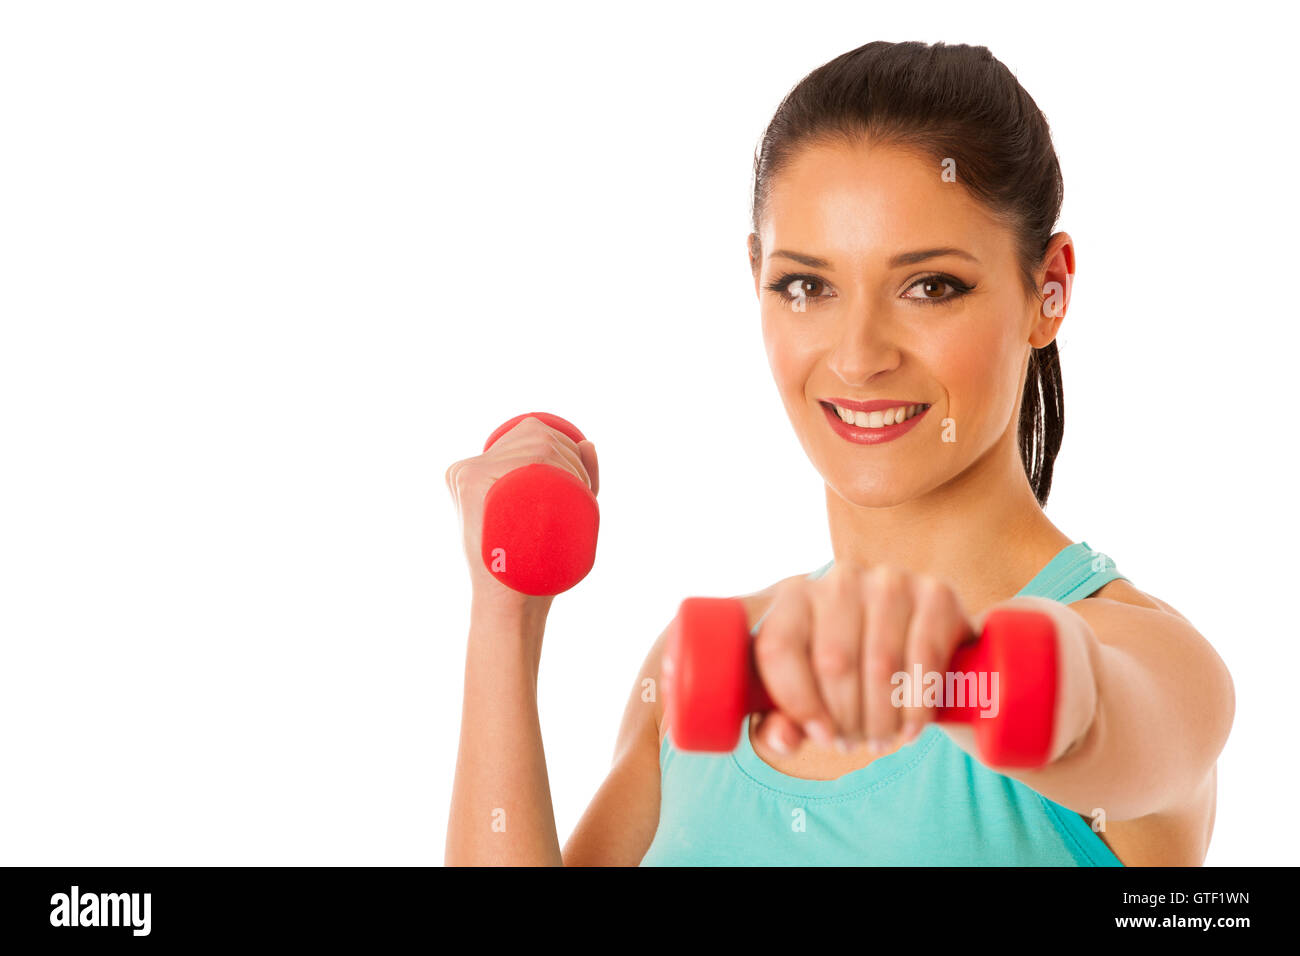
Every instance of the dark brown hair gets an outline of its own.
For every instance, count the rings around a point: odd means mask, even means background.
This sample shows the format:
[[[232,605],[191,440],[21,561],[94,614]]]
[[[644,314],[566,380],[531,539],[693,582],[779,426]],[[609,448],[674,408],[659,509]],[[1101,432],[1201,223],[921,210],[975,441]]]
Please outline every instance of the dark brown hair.
[[[838,141],[852,144],[866,140],[909,148],[936,160],[954,160],[958,183],[1015,232],[1025,293],[1041,303],[1043,296],[1035,278],[1063,201],[1063,180],[1045,116],[1008,69],[984,46],[875,41],[843,54],[806,75],[784,98],[765,131],[754,159],[751,253],[756,264],[761,258],[757,237],[772,181],[804,146]],[[1043,348],[1031,350],[1019,417],[1018,442],[1026,474],[1040,506],[1047,502],[1055,460],[1063,437],[1063,384],[1055,340]]]

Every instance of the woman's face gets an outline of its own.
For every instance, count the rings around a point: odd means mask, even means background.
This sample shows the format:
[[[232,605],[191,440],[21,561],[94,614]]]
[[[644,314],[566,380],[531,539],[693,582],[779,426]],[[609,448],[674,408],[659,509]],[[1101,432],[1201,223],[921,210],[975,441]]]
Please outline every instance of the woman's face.
[[[970,197],[958,182],[946,181],[939,163],[891,146],[819,146],[807,146],[775,179],[759,234],[762,253],[756,276],[766,349],[780,395],[806,453],[829,485],[848,501],[867,507],[887,507],[921,496],[962,473],[1009,433],[1013,451],[1022,378],[1040,305],[1026,295],[1017,262],[1013,234]],[[878,419],[848,425],[829,407],[833,402],[880,403],[917,413],[890,427],[894,412],[877,410]]]

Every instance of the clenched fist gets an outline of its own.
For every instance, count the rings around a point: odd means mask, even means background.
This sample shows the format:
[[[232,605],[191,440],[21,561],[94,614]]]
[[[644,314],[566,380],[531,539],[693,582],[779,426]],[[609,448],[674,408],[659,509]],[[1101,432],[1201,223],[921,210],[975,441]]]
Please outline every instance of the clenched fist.
[[[516,610],[521,606],[540,603],[549,606],[550,596],[536,598],[513,591],[493,577],[484,565],[481,551],[484,505],[488,491],[497,480],[511,471],[532,464],[543,464],[557,467],[573,475],[597,495],[599,488],[598,463],[594,444],[588,440],[577,442],[536,417],[528,415],[495,440],[482,454],[453,463],[444,475],[456,507],[476,605]]]
[[[815,580],[796,578],[780,584],[752,646],[758,673],[775,707],[755,723],[755,734],[775,751],[789,753],[808,736],[821,745],[848,749],[864,742],[879,753],[914,739],[937,714],[919,693],[899,694],[905,683],[894,675],[947,674],[958,646],[977,637],[988,610],[974,618],[967,614],[952,587],[936,578],[882,565],[868,569],[838,561],[825,576]],[[1092,687],[1087,658],[1078,641],[1078,630],[1068,626],[1068,608],[1045,599],[1026,597],[1004,602],[1049,613],[1057,623],[1059,652],[1076,674],[1062,705],[1070,710],[1056,719],[1051,754],[1053,760],[1075,740],[1091,716],[1094,700],[1076,689]],[[964,727],[946,725],[960,745],[973,752],[973,740]],[[1061,647],[1062,633],[1070,647]]]

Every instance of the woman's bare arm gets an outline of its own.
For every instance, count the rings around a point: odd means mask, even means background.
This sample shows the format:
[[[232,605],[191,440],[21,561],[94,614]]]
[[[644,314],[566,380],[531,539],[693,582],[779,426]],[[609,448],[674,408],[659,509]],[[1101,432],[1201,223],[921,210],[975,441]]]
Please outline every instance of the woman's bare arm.
[[[1123,821],[1159,813],[1178,813],[1195,800],[1213,799],[1213,774],[1233,721],[1235,698],[1231,676],[1209,642],[1173,609],[1122,581],[1111,583],[1107,597],[1094,597],[1063,605],[1040,598],[1018,597],[1001,605],[1036,607],[1055,617],[1065,653],[1079,658],[1063,669],[1061,700],[1088,700],[1084,721],[1066,720],[1083,731],[1068,752],[1040,770],[1000,769],[1052,800],[1087,816],[1100,807],[1110,820]],[[969,729],[958,726],[953,735],[959,744],[970,748]]]
[[[660,667],[668,633],[666,627],[653,644],[638,674],[622,716],[611,769],[565,845],[563,856],[566,866],[634,866],[639,864],[653,839],[658,825],[660,790],[659,752],[661,739],[662,705],[660,698]]]
[[[561,860],[537,709],[537,679],[543,633],[549,605],[518,614],[474,603],[467,652],[460,740],[444,856],[446,865],[561,865]]]

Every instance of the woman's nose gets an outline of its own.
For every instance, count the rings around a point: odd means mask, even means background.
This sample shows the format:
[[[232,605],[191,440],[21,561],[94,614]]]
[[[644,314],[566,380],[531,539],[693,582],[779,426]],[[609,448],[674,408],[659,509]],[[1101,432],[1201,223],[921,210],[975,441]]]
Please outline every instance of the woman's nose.
[[[846,323],[840,331],[831,353],[828,363],[832,371],[848,384],[858,384],[867,382],[878,374],[897,368],[901,360],[901,351],[884,323],[869,317],[859,317]]]

